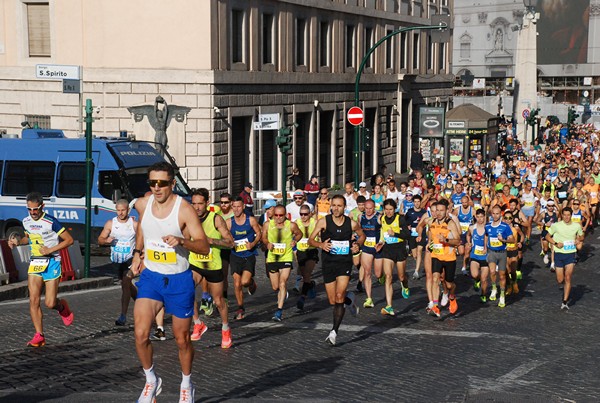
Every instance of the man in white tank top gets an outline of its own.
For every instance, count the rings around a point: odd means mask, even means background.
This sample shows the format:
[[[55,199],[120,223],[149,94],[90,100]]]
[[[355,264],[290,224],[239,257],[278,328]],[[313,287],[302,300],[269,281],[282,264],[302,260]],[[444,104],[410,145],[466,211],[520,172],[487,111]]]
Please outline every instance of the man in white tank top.
[[[162,389],[162,379],[155,374],[153,363],[153,353],[149,337],[154,317],[164,305],[166,313],[172,313],[173,333],[178,346],[182,373],[182,381],[180,389],[180,401],[194,401],[195,388],[191,382],[191,372],[194,353],[190,337],[190,329],[194,307],[195,291],[192,272],[189,268],[188,257],[190,251],[200,254],[208,255],[210,248],[206,236],[192,206],[180,197],[174,194],[175,178],[173,166],[165,162],[159,162],[148,168],[148,182],[152,195],[138,199],[135,205],[140,217],[140,225],[138,230],[131,268],[134,275],[141,272],[138,288],[138,295],[134,308],[136,349],[146,376],[146,384],[137,402],[153,402]]]
[[[121,314],[114,324],[118,326],[124,326],[126,323],[126,315],[128,310],[131,293],[132,282],[130,276],[124,275],[128,270],[132,260],[138,222],[133,219],[129,214],[130,213],[128,200],[121,199],[116,202],[116,212],[117,216],[106,222],[102,231],[98,238],[98,245],[110,246],[111,251],[110,256],[113,264],[113,268],[117,271],[118,277],[121,281],[122,290],[121,301]]]

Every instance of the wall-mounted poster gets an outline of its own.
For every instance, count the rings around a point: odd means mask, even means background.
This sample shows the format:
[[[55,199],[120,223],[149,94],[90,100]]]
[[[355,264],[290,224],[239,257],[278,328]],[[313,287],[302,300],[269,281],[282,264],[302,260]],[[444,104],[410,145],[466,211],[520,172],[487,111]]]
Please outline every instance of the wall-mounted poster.
[[[463,159],[464,147],[464,138],[450,138],[450,145],[449,143],[450,148],[449,153],[450,151],[450,162],[457,162]]]

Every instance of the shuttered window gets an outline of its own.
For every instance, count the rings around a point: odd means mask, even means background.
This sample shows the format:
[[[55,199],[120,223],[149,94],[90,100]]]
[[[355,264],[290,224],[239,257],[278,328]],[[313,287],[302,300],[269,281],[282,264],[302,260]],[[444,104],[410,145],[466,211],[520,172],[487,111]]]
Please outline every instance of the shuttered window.
[[[29,57],[51,57],[50,38],[50,28],[49,5],[48,3],[33,3],[27,5],[28,40],[29,50]]]

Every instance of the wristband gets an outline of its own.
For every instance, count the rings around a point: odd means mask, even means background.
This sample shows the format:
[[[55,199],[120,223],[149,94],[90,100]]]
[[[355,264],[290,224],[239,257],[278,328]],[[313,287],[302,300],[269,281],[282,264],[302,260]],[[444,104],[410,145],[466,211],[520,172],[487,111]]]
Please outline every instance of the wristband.
[[[141,255],[142,253],[143,252],[139,249],[133,249],[133,254],[137,253]]]

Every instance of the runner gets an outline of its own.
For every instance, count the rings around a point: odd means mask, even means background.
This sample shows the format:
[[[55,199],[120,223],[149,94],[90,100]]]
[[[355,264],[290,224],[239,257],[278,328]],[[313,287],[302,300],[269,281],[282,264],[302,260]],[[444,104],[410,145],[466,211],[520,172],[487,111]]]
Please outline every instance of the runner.
[[[485,241],[485,232],[486,218],[485,211],[481,208],[476,210],[475,216],[476,218],[476,223],[472,225],[467,233],[467,244],[471,250],[470,255],[470,267],[471,275],[474,280],[474,289],[480,292],[480,300],[483,304],[487,302],[487,296],[489,272],[489,266],[487,262],[487,249]]]
[[[277,322],[282,321],[283,306],[287,296],[287,281],[291,272],[294,255],[292,249],[295,248],[297,242],[302,238],[302,234],[295,223],[286,218],[286,209],[283,205],[278,205],[274,208],[273,219],[268,221],[262,228],[262,241],[268,251],[266,262],[266,267],[273,290],[278,292],[277,305],[277,309],[272,319]],[[305,204],[302,208],[309,208]]]
[[[221,262],[221,248],[233,248],[233,239],[224,219],[219,215],[208,210],[209,194],[208,190],[204,188],[192,189],[192,205],[198,215],[210,247],[210,252],[204,255],[191,252],[189,259],[190,267],[193,271],[194,280],[196,284],[205,283],[208,290],[219,312],[222,322],[222,348],[228,348],[232,345],[231,332],[228,322],[228,307],[223,296],[224,275]],[[197,304],[194,304],[194,308],[192,341],[198,341],[208,329],[207,325],[199,318]]]
[[[497,298],[496,271],[499,273],[500,281],[500,295],[498,305],[501,309],[505,307],[506,271],[507,264],[506,243],[515,243],[511,228],[507,224],[502,221],[502,213],[500,207],[496,205],[491,210],[492,222],[487,224],[485,228],[486,232],[487,260],[492,280],[492,290],[489,299],[494,302]]]
[[[308,240],[309,236],[314,230],[317,220],[311,216],[309,206],[302,206],[300,212],[300,218],[295,222],[302,234],[302,237],[296,246],[297,250],[296,257],[301,275],[303,279],[302,285],[301,294],[297,302],[297,308],[303,311],[306,298],[309,295],[311,299],[316,297],[316,285],[312,278],[312,274],[316,265],[319,260],[318,250],[314,247],[309,245]]]
[[[121,314],[115,322],[116,326],[124,326],[127,322],[126,317],[131,296],[131,278],[125,275],[129,269],[133,255],[133,250],[135,247],[135,240],[138,223],[129,214],[130,210],[128,201],[124,199],[120,199],[116,203],[115,207],[117,216],[106,222],[103,229],[98,238],[98,245],[110,245],[110,259],[121,283]]]
[[[146,384],[137,402],[153,402],[162,389],[162,379],[155,374],[153,363],[153,352],[149,336],[150,330],[155,316],[164,305],[166,313],[172,313],[173,333],[177,343],[182,372],[182,381],[180,389],[180,401],[194,400],[195,389],[191,381],[191,374],[194,350],[191,344],[190,335],[191,318],[194,310],[194,283],[188,260],[189,251],[206,255],[210,250],[205,234],[194,210],[185,200],[173,193],[175,183],[173,166],[165,162],[153,164],[148,170],[148,183],[153,195],[138,199],[135,206],[140,218],[131,268],[134,275],[141,272],[134,310],[136,349],[146,376]]]
[[[43,347],[46,341],[43,326],[43,314],[40,304],[42,290],[45,285],[45,304],[47,308],[56,310],[60,316],[65,326],[71,326],[74,316],[66,300],[57,298],[59,281],[62,276],[60,250],[66,249],[74,242],[72,236],[55,218],[44,211],[44,204],[42,195],[38,192],[31,192],[25,198],[29,215],[22,220],[25,235],[20,239],[14,238],[9,239],[8,244],[11,249],[19,245],[30,245],[31,251],[31,258],[28,270],[28,281],[30,314],[36,333],[27,345],[33,347]]]
[[[504,213],[504,221],[511,228],[512,234],[515,241],[506,244],[507,256],[507,266],[506,270],[508,275],[508,280],[509,282],[507,286],[505,295],[507,296],[511,294],[518,294],[519,290],[518,285],[517,271],[520,254],[524,240],[527,238],[521,229],[521,226],[513,221],[514,217],[510,211]]]
[[[422,199],[420,195],[413,196],[414,207],[408,210],[405,216],[405,219],[409,227],[411,234],[408,240],[409,248],[416,263],[415,270],[413,274],[413,279],[418,280],[420,277],[420,269],[423,258],[423,250],[426,245],[426,238],[422,231],[421,233],[417,232],[417,228],[422,218],[427,214],[426,210],[421,208]],[[417,243],[416,239],[421,234],[421,241]]]
[[[471,224],[472,224],[474,219],[473,208],[470,204],[469,198],[465,195],[460,200],[460,204],[455,208],[454,213],[459,222],[461,233],[460,237],[461,241],[460,245],[458,247],[458,254],[463,255],[463,265],[461,270],[463,275],[468,275],[467,266],[468,266],[470,250],[467,244],[467,233]]]
[[[316,203],[316,210],[319,218],[323,217],[329,214],[331,206],[331,201],[329,197],[329,192],[327,188],[323,188],[320,190],[319,197]]]
[[[546,210],[539,213],[536,217],[535,222],[542,227],[540,238],[543,260],[546,266],[550,265],[551,271],[555,271],[554,252],[546,238],[548,231],[552,224],[558,222],[558,216],[556,212],[555,202],[553,200],[549,200],[546,205]]]
[[[231,250],[230,248],[221,248],[220,250],[223,274],[223,296],[225,299],[225,303],[228,304],[228,284],[229,270]],[[232,198],[230,194],[226,192],[220,194],[220,202],[219,204],[220,208],[217,212],[224,220],[227,223],[233,217],[232,204]]]
[[[364,270],[361,264],[361,252],[360,248],[358,252],[353,254],[352,258],[353,262],[353,266],[357,268],[358,274],[358,279],[356,287],[356,292],[361,294],[364,290],[363,288]],[[360,218],[365,210],[365,203],[367,199],[362,195],[358,195],[356,199],[356,203],[357,207],[351,210],[347,215],[353,220],[360,223]],[[355,236],[356,239],[356,233]]]
[[[374,264],[375,275],[377,279],[382,276],[383,260],[382,260],[380,239],[381,223],[381,216],[376,210],[375,203],[372,199],[365,202],[365,211],[360,218],[360,223],[365,235],[365,241],[362,248],[361,261],[361,266],[364,271],[364,288],[366,292],[366,298],[363,304],[363,308],[373,308],[374,304],[372,298],[372,283],[371,272]]]
[[[552,224],[545,239],[554,247],[555,252],[554,256],[555,260],[557,282],[564,285],[561,310],[569,310],[569,300],[571,288],[573,271],[576,263],[576,246],[583,243],[584,234],[581,225],[572,221],[572,209],[566,206],[562,211],[562,221]]]
[[[351,292],[346,295],[346,291],[349,281],[352,268],[352,262],[351,253],[357,253],[365,240],[365,236],[359,224],[344,215],[344,211],[346,207],[345,198],[341,195],[335,195],[332,199],[332,214],[318,221],[313,232],[309,238],[309,245],[320,248],[323,252],[322,257],[323,261],[322,265],[323,277],[328,298],[329,304],[333,306],[333,327],[325,341],[335,346],[338,331],[344,315],[346,305],[354,315],[358,313],[358,309],[355,304],[354,296]],[[358,234],[358,240],[354,241],[354,233]],[[316,240],[320,237],[321,242]]]
[[[245,312],[243,292],[243,287],[248,287],[248,292],[252,295],[255,291],[257,286],[254,279],[257,253],[256,247],[261,239],[261,229],[255,217],[246,215],[244,211],[244,203],[242,199],[238,197],[233,202],[232,208],[234,215],[230,220],[226,221],[228,229],[231,233],[234,240],[234,247],[232,250],[230,258],[230,266],[234,281],[234,290],[238,307],[235,318],[237,320],[242,320],[245,316]]]

